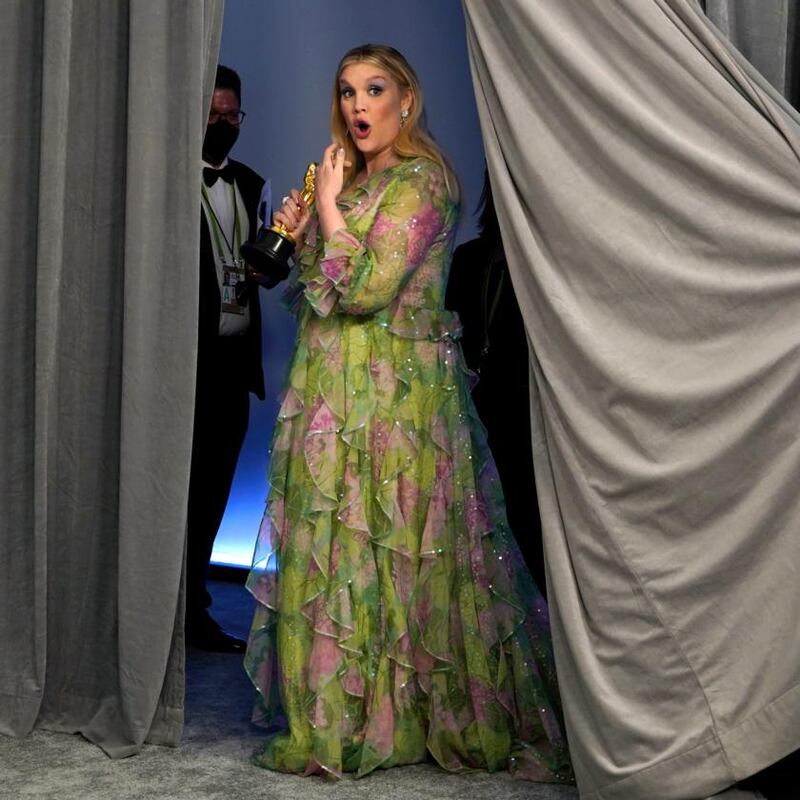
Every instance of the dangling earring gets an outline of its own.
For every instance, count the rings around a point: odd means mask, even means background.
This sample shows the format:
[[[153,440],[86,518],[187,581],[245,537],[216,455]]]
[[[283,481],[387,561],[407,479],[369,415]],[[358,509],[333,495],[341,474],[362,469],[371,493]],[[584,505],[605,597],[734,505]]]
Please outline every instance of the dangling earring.
[[[400,126],[403,127],[409,115],[409,111],[406,109],[402,109],[400,113]]]

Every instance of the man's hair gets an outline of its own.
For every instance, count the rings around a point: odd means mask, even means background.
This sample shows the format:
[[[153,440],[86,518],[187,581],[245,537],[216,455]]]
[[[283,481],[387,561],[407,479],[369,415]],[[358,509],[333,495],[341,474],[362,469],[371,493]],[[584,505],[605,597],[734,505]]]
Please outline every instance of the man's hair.
[[[215,83],[215,89],[231,89],[237,97],[237,101],[241,104],[241,81],[238,73],[234,70],[220,63],[217,68]]]

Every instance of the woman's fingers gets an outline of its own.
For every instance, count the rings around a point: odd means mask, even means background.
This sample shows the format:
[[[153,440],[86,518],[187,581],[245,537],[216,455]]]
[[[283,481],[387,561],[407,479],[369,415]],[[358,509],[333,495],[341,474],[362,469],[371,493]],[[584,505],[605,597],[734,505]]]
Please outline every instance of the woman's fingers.
[[[338,142],[333,142],[324,150],[321,165],[322,167],[335,173],[341,173],[345,167],[351,166],[350,162],[345,160],[345,150]]]
[[[294,204],[294,208],[300,216],[307,210],[307,206],[301,194],[298,190],[294,189],[290,193],[290,198],[289,202]]]
[[[288,230],[293,230],[301,222],[303,217],[307,211],[307,207],[303,200],[299,190],[292,189],[289,195],[282,198],[282,205],[280,209],[273,214],[273,222],[283,225]]]
[[[276,211],[273,216],[273,224],[280,225],[287,229],[287,230],[291,230],[295,225],[291,219],[285,214],[281,211]]]
[[[317,175],[316,186],[316,197],[318,202],[322,200],[328,202],[337,198],[342,190],[345,164],[345,149],[337,142],[333,142],[324,149]]]
[[[335,167],[336,154],[339,149],[339,145],[335,142],[334,142],[324,149],[322,163],[323,167]]]

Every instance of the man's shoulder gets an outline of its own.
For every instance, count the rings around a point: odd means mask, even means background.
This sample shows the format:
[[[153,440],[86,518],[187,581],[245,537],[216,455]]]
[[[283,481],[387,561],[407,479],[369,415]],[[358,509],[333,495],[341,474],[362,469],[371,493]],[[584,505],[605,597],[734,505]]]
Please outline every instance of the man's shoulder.
[[[245,164],[241,162],[229,158],[229,163],[236,173],[236,178],[237,182],[245,182],[256,183],[260,186],[264,184],[265,180],[254,170]]]
[[[480,236],[464,242],[456,247],[453,254],[453,266],[460,265],[476,267],[473,265],[483,266],[487,260],[488,254],[488,247],[485,240]]]

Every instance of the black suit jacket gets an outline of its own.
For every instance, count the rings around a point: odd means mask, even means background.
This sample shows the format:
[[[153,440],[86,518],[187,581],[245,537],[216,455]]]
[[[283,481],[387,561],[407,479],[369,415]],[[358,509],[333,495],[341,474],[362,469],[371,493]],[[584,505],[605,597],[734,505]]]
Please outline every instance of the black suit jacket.
[[[221,300],[211,237],[205,216],[201,211],[198,361],[202,361],[203,355],[218,337]],[[258,286],[252,284],[249,289],[250,326],[242,336],[245,358],[246,382],[249,390],[262,400],[265,396],[262,360],[261,331],[261,319]],[[257,230],[257,211],[264,180],[254,171],[240,162],[229,159],[229,163],[235,174],[235,181],[248,214],[250,239],[254,238]]]

